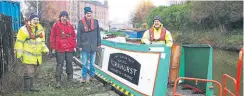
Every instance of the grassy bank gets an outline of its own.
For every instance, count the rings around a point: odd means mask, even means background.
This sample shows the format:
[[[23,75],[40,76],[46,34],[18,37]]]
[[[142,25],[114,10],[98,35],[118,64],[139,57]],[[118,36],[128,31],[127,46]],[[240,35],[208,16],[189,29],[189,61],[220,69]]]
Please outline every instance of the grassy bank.
[[[176,43],[181,44],[209,44],[214,48],[233,51],[238,51],[242,48],[243,44],[243,37],[242,30],[235,30],[235,32],[223,33],[217,32],[216,30],[212,30],[210,31],[203,31],[189,32],[175,31],[171,31],[172,33],[173,38]],[[231,33],[233,34],[228,34]]]
[[[6,96],[85,96],[89,95],[94,96],[91,94],[102,94],[106,93],[110,90],[109,87],[104,87],[103,84],[97,81],[92,81],[84,84],[79,82],[75,83],[71,83],[67,81],[66,76],[66,75],[63,76],[62,81],[62,88],[60,89],[56,89],[55,86],[55,77],[54,79],[55,73],[55,68],[56,66],[55,59],[52,59],[45,62],[45,63],[41,65],[38,71],[39,73],[37,77],[36,83],[40,90],[42,91],[38,92],[25,92],[19,91],[12,93],[11,93]]]
[[[233,51],[237,51],[238,52],[243,46],[243,31],[242,29],[236,30],[230,31],[232,32],[222,33],[215,29],[207,31],[177,31],[169,30],[172,34],[172,35],[174,42],[174,43],[181,44],[210,44],[213,48],[218,49]],[[121,32],[105,32],[105,34],[113,35],[118,36],[125,36],[125,33]]]

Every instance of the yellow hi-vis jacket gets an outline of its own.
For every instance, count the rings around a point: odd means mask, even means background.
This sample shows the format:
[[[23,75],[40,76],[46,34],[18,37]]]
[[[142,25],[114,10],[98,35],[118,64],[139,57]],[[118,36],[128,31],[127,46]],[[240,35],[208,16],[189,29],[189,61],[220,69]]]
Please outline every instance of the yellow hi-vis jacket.
[[[160,40],[154,41],[150,41],[150,33],[148,29],[147,31],[145,31],[141,40],[142,43],[149,44],[165,44],[166,42],[166,46],[172,47],[173,43],[173,40],[171,34],[168,30],[166,30],[165,39],[165,41]],[[163,25],[160,26],[162,27],[157,30],[154,28],[154,39],[160,39],[161,33],[161,32]]]
[[[22,63],[25,64],[37,64],[37,61],[40,64],[42,64],[42,52],[49,52],[49,50],[45,44],[45,37],[44,30],[41,24],[38,24],[37,27],[37,31],[35,31],[35,27],[30,25],[31,28],[33,33],[37,35],[42,33],[43,37],[42,38],[38,37],[37,37],[34,39],[30,39],[30,36],[27,30],[27,28],[26,26],[22,26],[19,30],[17,36],[17,37],[15,45],[15,49],[17,53],[17,58],[22,58]]]

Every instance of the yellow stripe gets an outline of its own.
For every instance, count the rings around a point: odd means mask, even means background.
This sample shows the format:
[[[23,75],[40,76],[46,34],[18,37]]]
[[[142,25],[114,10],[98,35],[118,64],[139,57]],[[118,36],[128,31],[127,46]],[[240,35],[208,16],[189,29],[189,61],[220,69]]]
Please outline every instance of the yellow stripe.
[[[16,40],[16,42],[24,43],[24,41],[22,40]]]
[[[18,54],[19,53],[22,53],[24,51],[21,49],[17,49]]]
[[[121,87],[119,86],[115,87],[118,89]]]
[[[102,75],[98,74],[96,75],[100,76]]]
[[[115,84],[111,85],[115,87],[117,85]]]
[[[34,56],[42,56],[42,54],[36,54],[29,52],[25,51],[23,52],[25,55]]]
[[[34,41],[28,40],[27,40],[26,43],[32,45],[39,45],[43,43],[41,42]]]
[[[126,91],[125,94],[128,95],[129,93],[129,91]]]
[[[122,92],[125,90],[122,88],[119,90]]]
[[[120,91],[123,92],[125,90],[124,94],[128,96],[130,92],[119,86],[114,83],[108,79],[104,77],[102,76],[104,75],[102,75],[97,72],[96,74],[95,72],[96,75],[105,81],[109,83],[109,81],[112,85],[114,87]],[[134,96],[134,94],[130,94],[130,96]]]

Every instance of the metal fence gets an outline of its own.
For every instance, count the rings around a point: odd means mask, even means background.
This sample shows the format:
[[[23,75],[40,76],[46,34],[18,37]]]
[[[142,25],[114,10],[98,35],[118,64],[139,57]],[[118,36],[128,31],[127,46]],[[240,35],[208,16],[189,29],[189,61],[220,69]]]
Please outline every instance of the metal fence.
[[[12,20],[10,16],[5,16],[7,15],[0,14],[0,78],[2,78],[4,74],[8,71],[8,66],[12,64],[13,64],[14,58],[14,50],[13,41],[14,37],[13,39],[12,24]]]

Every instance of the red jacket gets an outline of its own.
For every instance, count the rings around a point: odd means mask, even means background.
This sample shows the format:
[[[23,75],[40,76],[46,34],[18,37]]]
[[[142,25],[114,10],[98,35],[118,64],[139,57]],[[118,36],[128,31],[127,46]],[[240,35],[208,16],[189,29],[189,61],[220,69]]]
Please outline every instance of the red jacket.
[[[51,31],[50,40],[50,45],[51,49],[55,49],[56,52],[73,52],[75,47],[76,47],[76,37],[75,32],[73,26],[69,23],[71,22],[66,22],[68,23],[64,24],[59,21],[57,21],[53,26]]]

